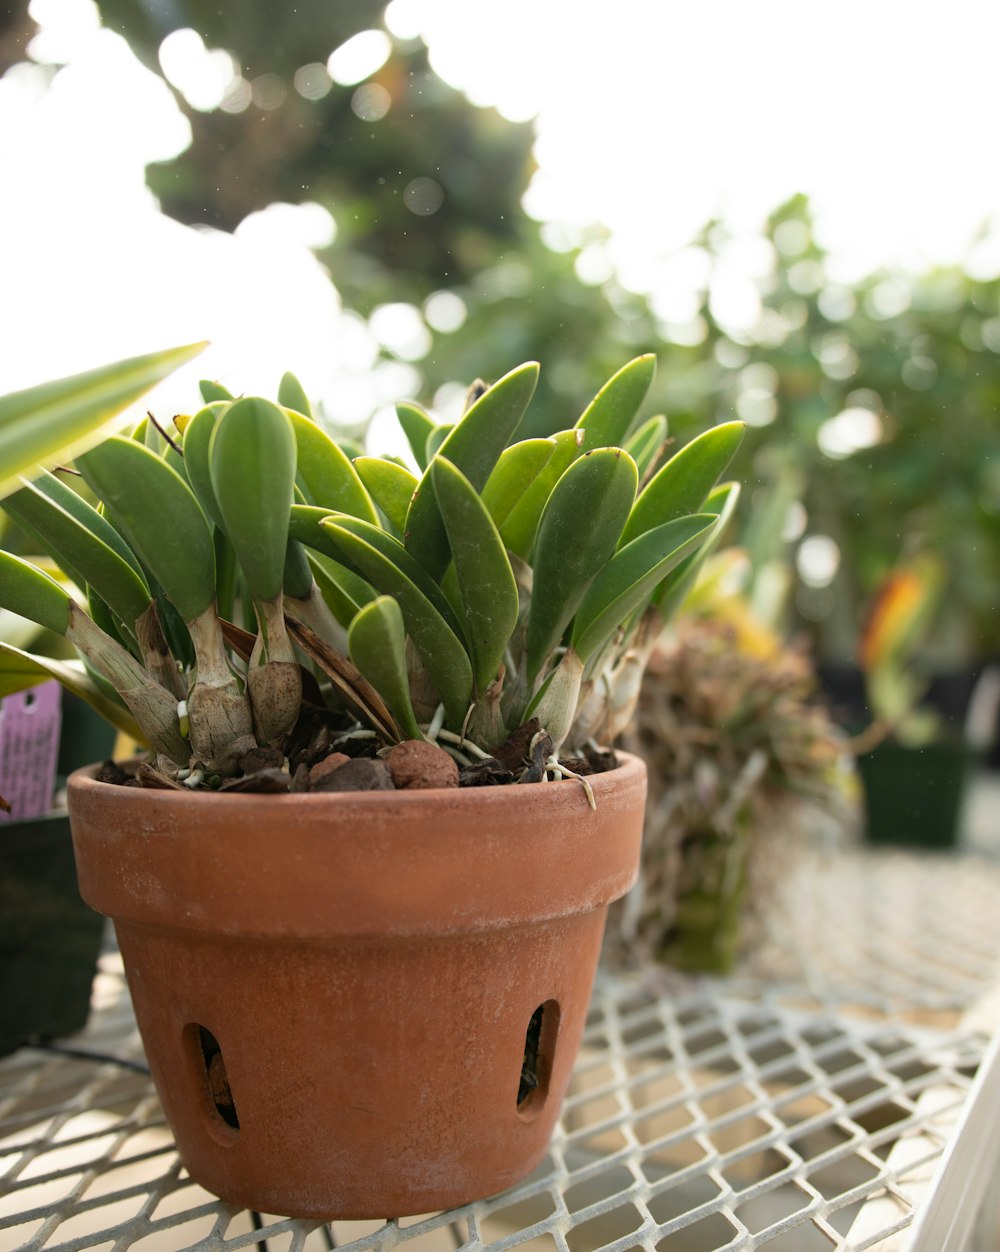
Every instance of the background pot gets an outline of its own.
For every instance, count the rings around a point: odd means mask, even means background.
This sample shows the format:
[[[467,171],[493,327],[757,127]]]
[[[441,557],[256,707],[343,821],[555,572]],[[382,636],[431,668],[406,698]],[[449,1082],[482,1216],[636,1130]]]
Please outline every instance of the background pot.
[[[575,782],[453,791],[284,796],[209,796],[111,787],[82,772],[70,779],[69,792],[82,895],[92,906],[114,918],[146,1053],[183,1161],[194,1178],[227,1201],[268,1212],[327,1219],[396,1216],[451,1207],[502,1190],[530,1172],[545,1151],[578,1049],[609,902],[628,891],[638,868],[646,774],[640,761],[627,756],[619,769],[592,779],[598,811],[594,813]]]
[[[68,819],[65,814],[0,824],[0,1056],[34,1039],[61,1037],[81,1029],[86,1024],[103,927],[102,920],[79,898]]]

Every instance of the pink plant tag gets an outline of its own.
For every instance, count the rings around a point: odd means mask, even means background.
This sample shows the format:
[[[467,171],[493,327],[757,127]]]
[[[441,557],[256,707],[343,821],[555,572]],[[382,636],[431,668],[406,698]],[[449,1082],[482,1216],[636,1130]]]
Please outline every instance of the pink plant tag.
[[[35,687],[3,698],[0,702],[0,794],[10,806],[9,814],[0,809],[0,822],[40,816],[52,809],[61,722],[61,688],[57,681],[49,681]]]

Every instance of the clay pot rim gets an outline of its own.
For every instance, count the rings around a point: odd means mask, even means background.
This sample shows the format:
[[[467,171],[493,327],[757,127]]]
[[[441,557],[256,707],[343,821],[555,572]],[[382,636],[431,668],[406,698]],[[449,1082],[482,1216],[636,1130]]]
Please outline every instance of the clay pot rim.
[[[176,791],[172,789],[122,787],[112,783],[99,782],[94,776],[104,763],[94,763],[74,771],[67,777],[67,788],[85,794],[119,792],[133,804],[140,795],[154,797],[157,805],[204,808],[209,802],[221,811],[224,805],[238,809],[250,802],[265,808],[273,805],[278,813],[287,812],[290,805],[303,805],[308,808],[360,805],[373,808],[404,806],[438,809],[444,804],[451,811],[467,808],[471,810],[493,803],[502,795],[504,806],[516,811],[519,806],[534,812],[542,799],[554,798],[551,791],[539,796],[538,788],[575,788],[583,805],[587,803],[581,784],[572,778],[537,784],[508,784],[467,787],[412,789],[381,791],[297,792],[292,793]],[[619,765],[614,769],[586,776],[598,804],[602,794],[637,781],[645,775],[645,763],[633,754],[615,749]]]
[[[524,924],[601,907],[628,891],[637,873],[647,772],[640,758],[623,754],[619,768],[593,777],[596,811],[590,809],[580,784],[571,779],[555,784],[406,791],[273,794],[211,796],[113,786],[92,778],[95,766],[70,776],[68,794],[81,895],[97,910],[120,921],[148,926],[267,938],[305,938],[443,935]]]

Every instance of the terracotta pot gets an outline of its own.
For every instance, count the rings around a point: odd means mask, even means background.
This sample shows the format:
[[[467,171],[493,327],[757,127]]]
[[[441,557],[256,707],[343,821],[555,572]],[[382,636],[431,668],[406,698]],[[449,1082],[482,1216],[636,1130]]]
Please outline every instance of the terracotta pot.
[[[577,783],[416,792],[209,796],[115,787],[78,771],[68,785],[81,893],[91,906],[114,919],[149,1063],[183,1162],[194,1179],[227,1201],[263,1212],[324,1219],[385,1218],[449,1208],[501,1191],[530,1172],[546,1150],[579,1045],[609,903],[627,892],[638,870],[646,771],[638,759],[624,756],[621,768],[592,780],[598,811],[591,812]],[[521,1070],[527,1054],[538,1087],[526,1094]]]

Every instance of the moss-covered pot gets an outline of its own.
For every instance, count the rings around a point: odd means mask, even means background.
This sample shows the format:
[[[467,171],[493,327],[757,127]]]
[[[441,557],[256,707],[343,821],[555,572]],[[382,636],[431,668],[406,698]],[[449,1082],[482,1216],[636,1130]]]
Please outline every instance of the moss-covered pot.
[[[574,782],[442,791],[213,796],[114,787],[79,771],[68,784],[81,893],[94,908],[114,918],[137,1017],[153,1075],[184,1164],[196,1180],[225,1200],[261,1211],[312,1218],[392,1217],[452,1207],[500,1191],[526,1175],[543,1156],[567,1085],[584,1023],[609,902],[626,893],[638,870],[646,774],[638,759],[623,756],[620,768],[592,779],[596,813]]]

